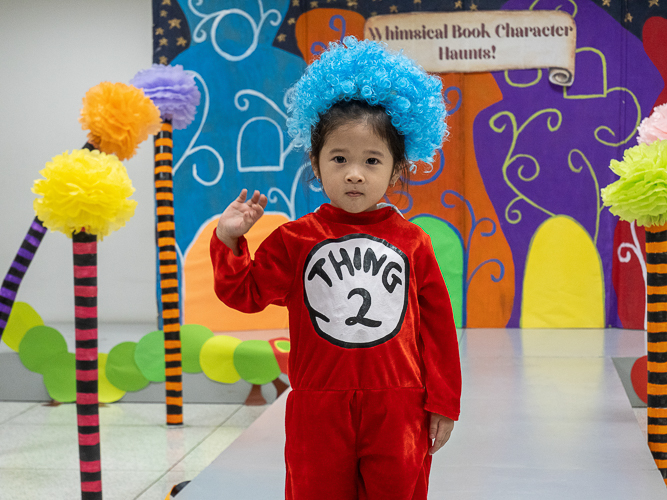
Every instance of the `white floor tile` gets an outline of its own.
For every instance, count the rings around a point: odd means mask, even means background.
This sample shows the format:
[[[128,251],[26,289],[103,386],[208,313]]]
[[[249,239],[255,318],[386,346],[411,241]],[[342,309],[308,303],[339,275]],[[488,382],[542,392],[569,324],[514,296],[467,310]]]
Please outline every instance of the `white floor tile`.
[[[101,449],[103,472],[103,493],[106,500],[126,500],[140,498],[162,500],[175,484],[192,479],[244,431],[267,407],[247,407],[236,404],[188,404],[184,406],[185,423],[184,427],[168,427],[165,423],[165,408],[163,404],[116,403],[100,406]],[[75,404],[48,406],[38,403],[0,402],[0,499],[20,500],[49,498],[70,500],[80,497],[79,463]]]
[[[223,426],[238,427],[247,427],[259,417],[270,405],[256,406],[243,406],[242,404],[238,411],[234,413],[231,417],[224,422]]]
[[[127,471],[136,470],[159,471],[166,471],[175,465],[187,454],[200,444],[213,432],[215,428],[201,427],[172,428],[146,426],[126,427],[114,426],[101,429],[101,445],[102,463],[104,470]]]
[[[179,470],[199,473],[205,468],[237,438],[246,429],[242,427],[230,427],[224,426],[218,428],[200,444],[184,457],[172,470]]]
[[[0,499],[7,500],[43,500],[47,499],[60,500],[81,498],[80,487],[80,478],[79,471],[74,469],[66,470],[50,469],[36,470],[28,468],[22,469],[4,469],[0,466]]]
[[[0,469],[0,500],[74,500],[81,498],[80,487],[80,478],[78,470],[48,469],[36,471],[28,469]],[[128,500],[136,498],[159,480],[163,473],[151,471],[104,471],[102,477],[103,499],[108,500]],[[164,496],[152,498],[158,500],[163,500]]]
[[[103,496],[104,500],[124,500],[135,499],[154,484],[162,476],[162,472],[154,471],[110,471],[105,469],[102,476],[103,490]],[[164,500],[164,497],[157,497],[153,500]]]
[[[15,425],[5,424],[0,426],[0,469],[64,469],[77,470],[79,466],[77,435],[76,426],[50,425]]]
[[[52,406],[46,406],[40,403],[0,403],[0,423],[7,423],[13,425],[71,425],[76,426],[76,407],[75,403]],[[114,403],[99,406],[100,426],[164,426],[166,419],[166,409],[164,404],[148,403]],[[193,427],[197,426],[214,427],[221,425],[242,408],[240,404],[184,404],[184,425]],[[242,421],[247,421],[255,414],[251,412],[250,416],[242,416]]]
[[[23,413],[8,420],[4,423],[11,425],[29,425],[48,426],[52,425],[57,426],[77,426],[76,411],[76,404],[61,404],[54,406],[47,406],[43,403],[37,403]]]
[[[0,405],[0,425],[14,418],[24,414],[39,403],[25,402],[2,402]]]
[[[100,409],[100,425],[121,426],[139,426],[144,425],[159,426],[166,425],[166,408],[164,404],[146,403],[113,403]],[[222,424],[243,406],[238,404],[185,404],[183,409],[184,421],[185,426],[194,427],[199,426],[214,427]]]

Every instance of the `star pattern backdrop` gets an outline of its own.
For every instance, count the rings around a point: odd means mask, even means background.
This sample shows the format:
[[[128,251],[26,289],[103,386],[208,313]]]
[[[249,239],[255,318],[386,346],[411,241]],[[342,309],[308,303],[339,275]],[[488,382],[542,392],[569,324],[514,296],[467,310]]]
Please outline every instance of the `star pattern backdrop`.
[[[191,39],[190,34],[190,29],[182,9],[176,0],[154,0],[152,5],[153,15],[153,63],[168,65],[175,57],[189,47]]]
[[[636,143],[635,127],[656,105],[667,102],[667,52],[667,0],[557,0],[154,0],[154,62],[180,64],[193,73],[203,98],[194,124],[174,134],[174,186],[178,250],[182,270],[183,322],[203,324],[215,331],[269,330],[287,328],[286,311],[276,307],[252,316],[229,310],[214,297],[208,245],[217,217],[242,188],[262,190],[270,198],[265,217],[248,234],[251,252],[276,226],[304,215],[327,200],[318,188],[309,182],[310,167],[304,152],[295,150],[286,132],[285,93],[328,42],[352,35],[362,38],[364,21],[371,16],[406,12],[553,9],[565,10],[574,17],[578,32],[574,86],[566,89],[550,84],[543,70],[521,70],[466,74],[440,74],[449,113],[450,138],[440,149],[430,170],[419,164],[408,190],[390,195],[389,200],[431,236],[441,270],[451,294],[457,325],[469,327],[604,327],[644,328],[643,229],[620,222],[601,205],[599,190],[615,179],[607,165]]]

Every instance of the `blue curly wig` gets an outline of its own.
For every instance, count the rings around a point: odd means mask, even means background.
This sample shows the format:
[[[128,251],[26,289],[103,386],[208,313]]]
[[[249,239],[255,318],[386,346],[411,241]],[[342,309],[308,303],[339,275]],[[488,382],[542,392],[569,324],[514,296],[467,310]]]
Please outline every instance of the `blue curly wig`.
[[[405,139],[406,155],[409,161],[432,161],[435,150],[440,147],[447,133],[446,111],[441,91],[442,84],[439,78],[429,75],[413,61],[400,53],[390,52],[385,44],[367,40],[359,41],[350,36],[344,39],[342,44],[334,42],[307,69],[305,73],[286,95],[288,115],[287,123],[288,131],[297,146],[310,150],[312,131],[322,116],[331,106],[340,101],[358,100],[383,107],[391,119],[391,123]]]

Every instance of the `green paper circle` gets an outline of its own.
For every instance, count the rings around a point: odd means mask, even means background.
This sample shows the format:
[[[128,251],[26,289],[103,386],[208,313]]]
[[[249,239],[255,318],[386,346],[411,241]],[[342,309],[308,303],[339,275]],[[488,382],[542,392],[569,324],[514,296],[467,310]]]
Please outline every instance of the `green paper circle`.
[[[43,374],[47,363],[52,358],[60,354],[67,353],[67,344],[63,336],[54,328],[42,325],[33,327],[28,330],[23,337],[19,345],[19,356],[24,366],[34,372]]]
[[[289,352],[290,350],[290,345],[291,347],[290,341],[282,340],[278,341],[276,341],[275,344],[276,348],[283,352]]]
[[[166,370],[165,358],[164,335],[163,331],[159,330],[145,335],[136,345],[134,358],[137,366],[145,378],[152,382],[166,382],[165,368]]]
[[[28,330],[35,326],[44,325],[43,320],[39,315],[29,304],[22,302],[15,302],[10,313],[7,323],[2,335],[2,340],[13,350],[18,352],[21,341]]]
[[[63,403],[70,403],[76,401],[76,362],[74,353],[64,352],[53,357],[45,364],[43,376],[44,384],[50,397],[54,400]]]
[[[262,340],[247,340],[238,345],[234,352],[234,365],[242,378],[248,382],[253,384],[262,385],[271,382],[279,376],[281,372],[273,351],[269,342]]]
[[[213,332],[205,326],[193,324],[181,325],[180,332],[181,337],[182,363],[183,371],[187,373],[199,373],[203,371],[200,363],[200,352],[205,342],[210,338],[214,336]]]
[[[119,389],[125,391],[137,391],[146,387],[150,382],[141,372],[135,361],[135,351],[137,344],[134,342],[123,342],[112,348],[108,355],[106,363],[106,375],[109,382]]]

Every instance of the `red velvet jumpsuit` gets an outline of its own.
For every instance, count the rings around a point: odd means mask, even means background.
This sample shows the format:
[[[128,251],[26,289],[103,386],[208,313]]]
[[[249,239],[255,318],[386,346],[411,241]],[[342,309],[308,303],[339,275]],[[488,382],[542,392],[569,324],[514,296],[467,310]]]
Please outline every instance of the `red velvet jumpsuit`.
[[[430,411],[458,420],[460,405],[461,377],[457,337],[449,297],[428,236],[417,226],[407,221],[390,206],[355,215],[326,204],[316,212],[280,226],[262,244],[252,260],[243,237],[239,242],[242,254],[237,257],[213,234],[211,250],[217,296],[227,305],[243,312],[258,312],[271,303],[288,307],[291,345],[289,364],[290,391],[286,413],[286,499],[291,500],[342,500],[363,499],[386,500],[426,500],[430,467],[428,424]]]

